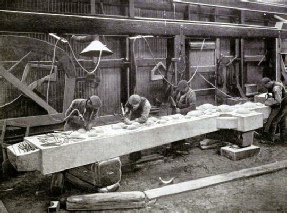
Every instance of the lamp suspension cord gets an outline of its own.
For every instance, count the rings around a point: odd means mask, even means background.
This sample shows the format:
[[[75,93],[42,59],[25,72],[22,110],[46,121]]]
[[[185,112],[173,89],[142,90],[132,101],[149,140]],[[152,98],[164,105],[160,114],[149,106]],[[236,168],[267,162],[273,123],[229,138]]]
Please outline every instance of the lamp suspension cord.
[[[99,56],[96,67],[95,68],[91,73],[95,73],[99,65],[101,59],[102,53],[103,52],[101,48]]]

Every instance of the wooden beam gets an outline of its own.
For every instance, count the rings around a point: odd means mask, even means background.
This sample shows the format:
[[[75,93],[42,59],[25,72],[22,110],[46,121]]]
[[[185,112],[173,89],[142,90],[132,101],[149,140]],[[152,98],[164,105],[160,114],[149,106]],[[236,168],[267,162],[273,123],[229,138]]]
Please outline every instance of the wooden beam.
[[[157,65],[157,63],[162,62],[164,64],[166,64],[166,58],[155,58],[155,61],[154,60],[154,59],[150,59],[147,58],[143,59],[138,59],[137,64],[140,67],[153,67]],[[156,61],[156,64],[155,62]]]
[[[274,163],[265,165],[257,167],[244,169],[237,171],[232,172],[213,176],[202,178],[195,180],[184,182],[177,184],[170,185],[159,188],[148,190],[144,192],[149,200],[160,198],[165,196],[172,195],[185,192],[192,191],[204,188],[215,185],[245,178],[257,176],[274,172],[287,168],[287,160],[283,160],[285,161],[281,161]]]
[[[237,10],[245,10],[250,12],[273,13],[278,14],[282,13],[283,14],[287,13],[287,6],[266,5],[258,3],[245,2],[241,2],[237,0],[220,1],[216,0],[188,0],[190,1],[175,0],[167,2],[166,1],[158,2],[153,2],[149,1],[148,3],[142,0],[134,0],[136,8],[139,8],[149,10],[173,11],[184,13],[186,8],[184,7],[187,5],[192,5],[196,6],[196,5],[208,7]],[[105,0],[106,5],[117,6],[120,4],[114,2],[116,1],[111,1]],[[96,0],[96,2],[100,2],[102,0]],[[127,2],[124,6],[128,6]]]
[[[124,62],[124,60],[122,59],[105,59],[100,61],[99,68],[119,68],[124,66],[130,63],[128,62]],[[78,63],[79,61],[82,65],[83,64],[88,67],[93,67],[95,66],[95,62],[92,60],[78,59]],[[80,65],[76,64],[74,64],[78,67]]]
[[[281,14],[286,15],[287,11],[287,7],[286,6],[284,7],[260,4],[258,3],[245,2],[241,2],[237,0],[230,1],[220,1],[200,0],[193,0],[187,1],[177,0],[173,0],[173,3],[181,4],[185,5],[187,4],[194,5],[198,5],[202,6],[219,8],[226,9],[231,9],[240,11],[255,12],[266,13],[270,13]],[[180,8],[180,5],[177,6]]]
[[[22,92],[37,103],[39,105],[45,109],[50,114],[54,114],[58,112],[36,94],[32,91],[24,84],[17,78],[12,74],[6,71],[2,64],[1,66],[0,64],[0,75],[2,75],[5,79]]]
[[[215,72],[216,70],[216,65],[207,65],[205,66],[190,66],[190,70],[193,74],[197,69],[197,72]]]
[[[260,62],[265,61],[265,55],[244,55],[244,61],[247,62]]]
[[[63,122],[64,115],[61,113],[56,113],[58,114],[48,115],[31,116],[25,117],[11,118],[4,120],[0,120],[0,126],[2,126],[6,121],[6,125],[17,126],[21,127],[25,127],[28,125],[31,127],[39,126],[43,126],[48,125],[55,124]]]
[[[8,213],[8,212],[4,205],[2,201],[0,199],[0,212],[3,213]]]
[[[87,211],[94,210],[104,210],[127,209],[133,209],[142,208],[146,207],[147,203],[146,202],[146,198],[144,193],[139,191],[131,191],[127,192],[121,192],[101,193],[81,195],[72,196],[67,198],[67,209],[70,210],[89,210]]]
[[[75,85],[76,79],[75,81],[75,77],[69,78],[66,76],[65,77],[65,88],[64,92],[63,107],[63,113],[65,113],[74,98]]]
[[[138,18],[130,19],[121,17],[117,18],[113,17],[70,15],[57,14],[33,12],[15,11],[0,10],[0,22],[1,30],[12,31],[37,32],[73,33],[101,34],[106,35],[112,34],[115,35],[141,34],[154,35],[179,35],[182,29],[185,36],[219,37],[278,37],[279,32],[277,28],[273,27],[262,27],[251,25],[228,24],[209,22],[175,20]],[[281,37],[287,36],[287,31],[281,30]]]

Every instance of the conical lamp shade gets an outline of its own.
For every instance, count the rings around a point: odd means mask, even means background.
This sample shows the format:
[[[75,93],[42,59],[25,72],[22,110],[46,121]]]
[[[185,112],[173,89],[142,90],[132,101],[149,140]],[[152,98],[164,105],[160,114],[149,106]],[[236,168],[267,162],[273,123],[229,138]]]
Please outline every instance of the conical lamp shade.
[[[106,56],[111,55],[114,53],[109,49],[101,42],[97,40],[94,40],[80,53],[81,56],[92,57],[99,57],[101,50],[102,52],[101,56]]]

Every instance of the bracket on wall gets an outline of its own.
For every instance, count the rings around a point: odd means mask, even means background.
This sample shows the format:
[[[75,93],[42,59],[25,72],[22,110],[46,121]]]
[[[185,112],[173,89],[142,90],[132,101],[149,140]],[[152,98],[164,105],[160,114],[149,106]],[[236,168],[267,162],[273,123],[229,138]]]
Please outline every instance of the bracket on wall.
[[[158,62],[160,63],[157,63],[155,67],[151,70],[151,79],[152,81],[161,80],[163,79],[163,75],[162,74],[156,74],[159,72],[160,73],[160,70],[159,70],[160,68],[164,70],[165,71],[166,71],[166,67],[162,62]],[[159,71],[157,72],[155,71]]]

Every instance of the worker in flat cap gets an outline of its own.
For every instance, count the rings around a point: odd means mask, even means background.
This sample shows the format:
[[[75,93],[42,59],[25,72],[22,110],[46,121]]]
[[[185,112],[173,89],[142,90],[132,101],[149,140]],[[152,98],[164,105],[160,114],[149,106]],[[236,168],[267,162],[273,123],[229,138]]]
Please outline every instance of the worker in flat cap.
[[[102,102],[98,96],[94,95],[86,99],[74,99],[68,109],[66,110],[65,115],[65,120],[66,122],[64,126],[64,131],[68,131],[72,130],[73,131],[81,129],[90,130],[96,124],[96,120],[98,113],[99,109],[102,105]]]
[[[183,80],[179,81],[177,88],[175,91],[174,98],[176,106],[172,109],[174,109],[173,114],[181,114],[186,115],[189,111],[197,109],[196,108],[196,94],[189,86],[188,82],[186,80]]]
[[[286,143],[286,131],[286,126],[287,104],[287,95],[284,84],[282,82],[270,80],[272,79],[265,77],[261,80],[263,87],[267,89],[267,94],[265,102],[265,105],[271,107],[271,112],[268,118],[266,123],[264,125],[264,133],[268,133],[267,135],[272,143],[279,140],[275,137],[278,130],[280,132],[280,136],[279,141],[283,143]]]
[[[150,112],[151,106],[148,100],[147,99],[136,94],[129,96],[127,103],[125,105],[125,114],[129,117],[125,118],[125,120],[126,123],[130,123],[130,121],[133,121],[141,123],[145,123],[147,120],[148,116]]]
[[[196,94],[189,86],[188,82],[186,80],[182,80],[180,81],[179,81],[178,85],[174,93],[174,95],[172,99],[172,114],[179,114],[186,115],[188,112],[196,109]],[[174,154],[183,155],[189,154],[188,147],[189,149],[189,147],[185,140],[182,140],[171,143],[171,145],[170,150],[166,152],[170,152]]]
[[[147,120],[150,112],[151,106],[148,100],[144,97],[142,97],[136,94],[132,94],[128,99],[128,100],[125,105],[125,114],[128,116],[123,121],[127,124],[131,124],[133,121],[141,123],[145,123]],[[131,161],[132,169],[135,170],[136,168],[135,162],[140,159],[141,159],[141,151],[137,151],[139,152],[134,152],[129,154],[129,160]]]

